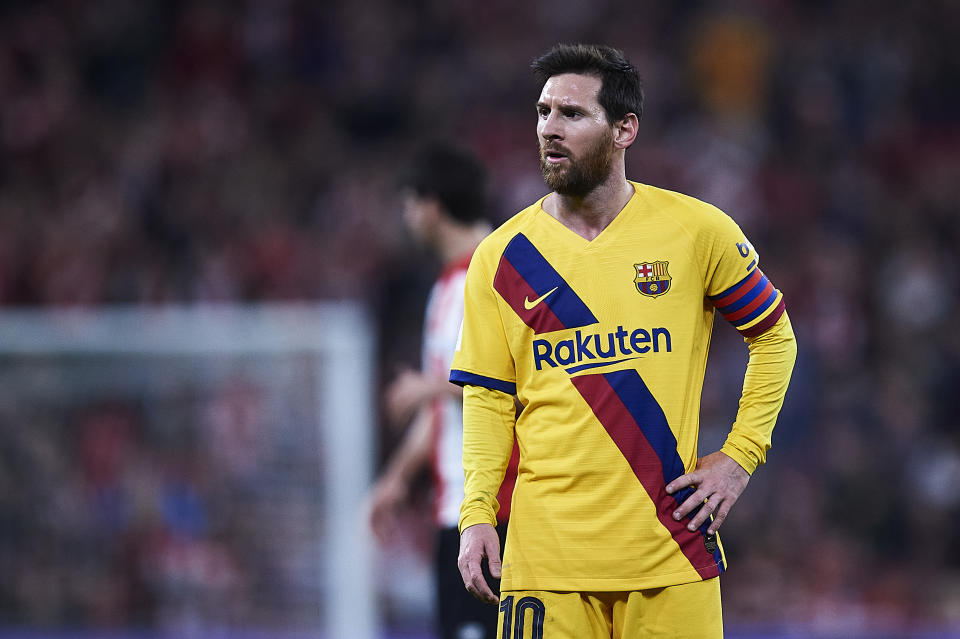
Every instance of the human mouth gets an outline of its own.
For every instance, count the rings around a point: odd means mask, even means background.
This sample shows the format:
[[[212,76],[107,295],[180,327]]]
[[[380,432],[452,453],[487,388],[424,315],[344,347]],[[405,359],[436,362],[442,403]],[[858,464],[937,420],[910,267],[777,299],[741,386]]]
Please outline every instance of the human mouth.
[[[554,149],[544,149],[543,156],[546,162],[553,164],[559,163],[564,160],[568,159],[566,154],[560,150]]]

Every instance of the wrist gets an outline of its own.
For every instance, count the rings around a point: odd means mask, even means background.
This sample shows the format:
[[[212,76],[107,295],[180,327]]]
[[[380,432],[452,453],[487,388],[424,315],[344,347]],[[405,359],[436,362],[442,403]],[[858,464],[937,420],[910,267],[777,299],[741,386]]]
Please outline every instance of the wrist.
[[[739,465],[748,475],[752,475],[758,465],[757,461],[749,455],[727,442],[723,446],[720,451]]]

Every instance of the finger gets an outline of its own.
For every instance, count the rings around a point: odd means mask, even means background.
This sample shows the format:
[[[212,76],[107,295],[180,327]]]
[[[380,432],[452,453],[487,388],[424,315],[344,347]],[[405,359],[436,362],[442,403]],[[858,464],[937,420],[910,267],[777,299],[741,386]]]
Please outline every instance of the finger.
[[[463,553],[458,558],[458,566],[464,586],[468,591],[472,588],[473,572],[472,565],[473,560]],[[479,558],[475,560],[479,565]]]
[[[488,568],[492,577],[499,579],[501,576],[501,565],[499,540],[496,536],[495,530],[493,536],[485,540],[483,551],[488,563]]]
[[[502,570],[501,562],[499,558],[496,553],[489,553],[488,556],[488,565],[491,576],[498,579],[501,577],[501,568]]]
[[[483,554],[487,560],[487,566],[490,575],[494,578],[499,579],[501,575],[501,563],[499,553],[499,544],[495,536],[493,540],[488,540],[484,545]],[[481,591],[482,596],[481,600],[487,603],[499,603],[499,598],[489,585],[484,577],[481,563],[479,580],[482,586]]]
[[[487,583],[478,564],[476,574],[471,574],[469,583],[467,589],[473,596],[482,601],[488,603],[497,603],[498,599]]]
[[[688,528],[690,531],[694,531],[700,528],[708,519],[717,507],[717,502],[716,498],[712,498],[705,503],[688,524]]]
[[[695,509],[703,505],[704,501],[708,499],[709,496],[707,491],[701,489],[696,491],[680,504],[673,514],[675,520],[680,520]]]
[[[476,591],[474,594],[477,598],[486,603],[496,604],[499,600],[481,574],[476,581]]]
[[[708,528],[708,534],[715,534],[726,518],[732,507],[734,500],[728,499],[723,502],[717,510],[714,520]]]
[[[671,481],[666,487],[667,494],[671,494],[686,487],[696,485],[701,482],[701,478],[697,472],[690,472],[692,473],[685,474]]]
[[[480,600],[489,603],[495,603],[499,600],[493,593],[482,574],[481,565],[481,556],[478,554],[470,554],[468,555],[461,555],[458,559],[458,564],[465,587],[471,595]]]

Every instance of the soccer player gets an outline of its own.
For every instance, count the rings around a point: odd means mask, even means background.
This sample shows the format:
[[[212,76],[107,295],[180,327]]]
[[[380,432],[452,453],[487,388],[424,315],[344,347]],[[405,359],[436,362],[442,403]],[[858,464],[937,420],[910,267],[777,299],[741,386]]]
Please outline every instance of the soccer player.
[[[458,561],[465,587],[479,599],[500,605],[500,637],[568,638],[664,636],[702,639],[722,636],[719,578],[727,564],[717,531],[770,447],[771,433],[786,392],[797,350],[782,296],[759,268],[758,254],[734,221],[717,208],[688,196],[625,179],[624,155],[636,138],[643,97],[638,72],[620,51],[605,46],[559,45],[534,61],[533,70],[544,83],[536,107],[541,170],[552,192],[507,221],[479,245],[467,273],[464,324],[449,380],[464,386],[464,442],[465,498],[460,512],[461,547]],[[700,397],[715,311],[740,331],[750,351],[737,418],[721,450],[697,459]],[[481,563],[487,560],[495,577],[501,570],[495,524],[496,490],[516,436],[520,460],[504,554],[499,599],[481,575]],[[524,407],[516,420],[511,409],[514,393]]]
[[[495,639],[497,612],[479,602],[463,589],[456,562],[459,548],[458,517],[463,496],[462,445],[462,390],[447,380],[463,316],[463,289],[467,266],[477,245],[491,230],[485,217],[486,195],[486,173],[480,161],[465,151],[446,144],[432,144],[415,157],[405,178],[404,221],[418,241],[437,252],[445,266],[429,294],[423,331],[422,370],[403,370],[386,390],[387,411],[393,420],[405,421],[413,415],[413,420],[371,495],[371,527],[382,542],[389,538],[396,524],[395,512],[403,505],[420,470],[432,466],[434,513],[438,532],[435,547],[435,568],[437,622],[442,639]],[[504,482],[504,499],[508,503],[512,481]],[[503,508],[500,515],[504,522],[509,509]]]

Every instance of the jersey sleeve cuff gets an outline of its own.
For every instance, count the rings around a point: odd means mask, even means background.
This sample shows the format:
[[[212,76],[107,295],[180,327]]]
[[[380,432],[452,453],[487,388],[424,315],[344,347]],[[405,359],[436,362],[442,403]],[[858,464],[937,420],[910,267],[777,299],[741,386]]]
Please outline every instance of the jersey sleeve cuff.
[[[495,514],[490,514],[486,508],[478,508],[461,514],[461,516],[458,527],[460,534],[471,526],[479,524],[488,524],[496,526],[498,522]]]
[[[721,451],[735,461],[751,475],[753,474],[759,464],[757,460],[752,456],[743,452],[743,451],[728,442],[722,446]]]
[[[449,381],[457,385],[462,386],[471,385],[483,387],[503,392],[509,395],[516,395],[516,383],[510,382],[457,369],[453,369],[450,374]]]

